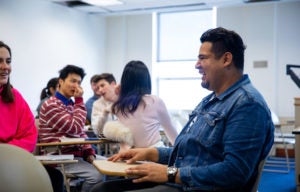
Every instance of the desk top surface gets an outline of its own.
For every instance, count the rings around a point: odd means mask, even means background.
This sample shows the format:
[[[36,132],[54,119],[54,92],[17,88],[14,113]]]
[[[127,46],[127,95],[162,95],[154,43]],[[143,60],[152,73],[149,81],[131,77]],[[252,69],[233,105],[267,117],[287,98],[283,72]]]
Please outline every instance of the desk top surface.
[[[61,164],[76,163],[79,161],[75,159],[74,160],[74,155],[35,155],[35,158],[38,160],[43,164]]]
[[[295,134],[300,134],[300,127],[293,129],[292,133]]]
[[[125,164],[127,163],[123,161],[111,162],[113,161],[101,160],[95,160],[94,159],[93,164],[98,170],[100,172],[103,174],[107,175],[118,176],[126,176],[125,170],[131,167],[137,166],[138,165],[142,163],[129,164]]]
[[[40,162],[44,165],[59,164],[65,164],[74,163],[78,163],[78,160],[40,160]]]
[[[55,146],[72,145],[76,145],[93,144],[110,143],[115,143],[115,141],[113,141],[106,139],[101,139],[103,138],[96,140],[92,140],[76,141],[62,141],[45,143],[37,143],[36,146],[41,147],[46,146],[44,147],[49,146]]]

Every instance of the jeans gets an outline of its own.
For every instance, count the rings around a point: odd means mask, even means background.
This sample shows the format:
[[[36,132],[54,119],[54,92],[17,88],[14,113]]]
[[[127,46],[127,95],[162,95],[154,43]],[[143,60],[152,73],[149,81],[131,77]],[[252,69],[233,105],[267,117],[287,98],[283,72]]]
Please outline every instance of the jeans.
[[[64,192],[64,180],[63,175],[60,170],[56,169],[55,167],[51,167],[51,166],[46,165],[44,166],[46,170],[47,171],[51,181],[52,187],[54,192]]]
[[[136,183],[132,183],[132,179],[120,179],[116,180],[113,180],[100,183],[96,185],[92,188],[91,192],[124,192],[128,191],[133,192],[182,192],[184,191],[180,188],[173,186],[161,184],[150,182]]]
[[[81,188],[81,192],[89,192],[92,187],[96,184],[102,181],[103,176],[102,175],[93,165],[85,161],[82,158],[76,157],[74,159],[78,160],[78,163],[74,163],[66,164],[64,165],[65,171],[68,174],[72,174],[80,178],[82,178],[85,180],[84,181]]]

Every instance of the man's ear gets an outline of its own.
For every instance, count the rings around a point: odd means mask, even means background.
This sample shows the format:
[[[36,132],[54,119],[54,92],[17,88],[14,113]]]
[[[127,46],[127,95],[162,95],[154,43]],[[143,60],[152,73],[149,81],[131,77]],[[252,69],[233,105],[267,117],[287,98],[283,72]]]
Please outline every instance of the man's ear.
[[[62,83],[63,83],[64,80],[60,78],[59,77],[58,84],[58,88],[60,88]]]
[[[226,54],[225,52],[223,56],[224,62],[224,67],[227,67],[232,64],[232,60],[233,58],[232,53],[228,52],[226,52]]]
[[[113,80],[110,84],[115,86],[116,84],[115,80],[114,82]]]

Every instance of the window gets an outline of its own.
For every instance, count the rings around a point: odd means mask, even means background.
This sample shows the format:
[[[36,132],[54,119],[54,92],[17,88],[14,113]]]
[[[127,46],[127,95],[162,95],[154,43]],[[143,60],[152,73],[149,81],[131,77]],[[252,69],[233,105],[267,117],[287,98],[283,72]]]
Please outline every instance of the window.
[[[157,34],[157,36],[153,38],[155,42],[153,47],[157,49],[153,51],[155,54],[153,60],[157,61],[152,65],[153,89],[159,97],[163,99],[166,104],[168,109],[174,109],[193,110],[200,100],[211,92],[201,87],[201,76],[195,68],[195,65],[200,45],[200,36],[206,30],[214,27],[214,10],[201,10],[199,11],[162,13],[156,14],[157,18],[153,19],[157,21],[154,25],[154,29]]]

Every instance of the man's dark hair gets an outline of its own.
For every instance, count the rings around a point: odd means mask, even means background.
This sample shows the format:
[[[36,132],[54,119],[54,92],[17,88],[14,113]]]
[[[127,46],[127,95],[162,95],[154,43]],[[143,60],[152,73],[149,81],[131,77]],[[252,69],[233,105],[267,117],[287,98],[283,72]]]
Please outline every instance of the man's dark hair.
[[[90,80],[91,85],[92,83],[96,83],[97,81],[96,80],[99,76],[100,75],[96,74],[92,76]]]
[[[98,75],[96,79],[95,77],[95,82],[97,82],[103,79],[104,80],[106,80],[110,85],[112,82],[116,82],[115,77],[114,78],[113,74],[109,73],[103,73],[99,75]]]
[[[59,72],[59,78],[64,80],[65,79],[67,78],[69,74],[76,74],[80,76],[82,81],[85,75],[86,75],[83,69],[77,66],[73,65],[68,65],[66,66],[62,69]]]
[[[204,33],[202,35],[200,39],[201,43],[207,42],[211,42],[212,44],[212,50],[211,50],[215,55],[217,59],[221,57],[224,53],[229,52],[232,54],[233,58],[233,62],[237,69],[239,69],[243,71],[244,67],[244,52],[246,48],[241,37],[235,32],[221,27],[216,28],[208,30]]]

